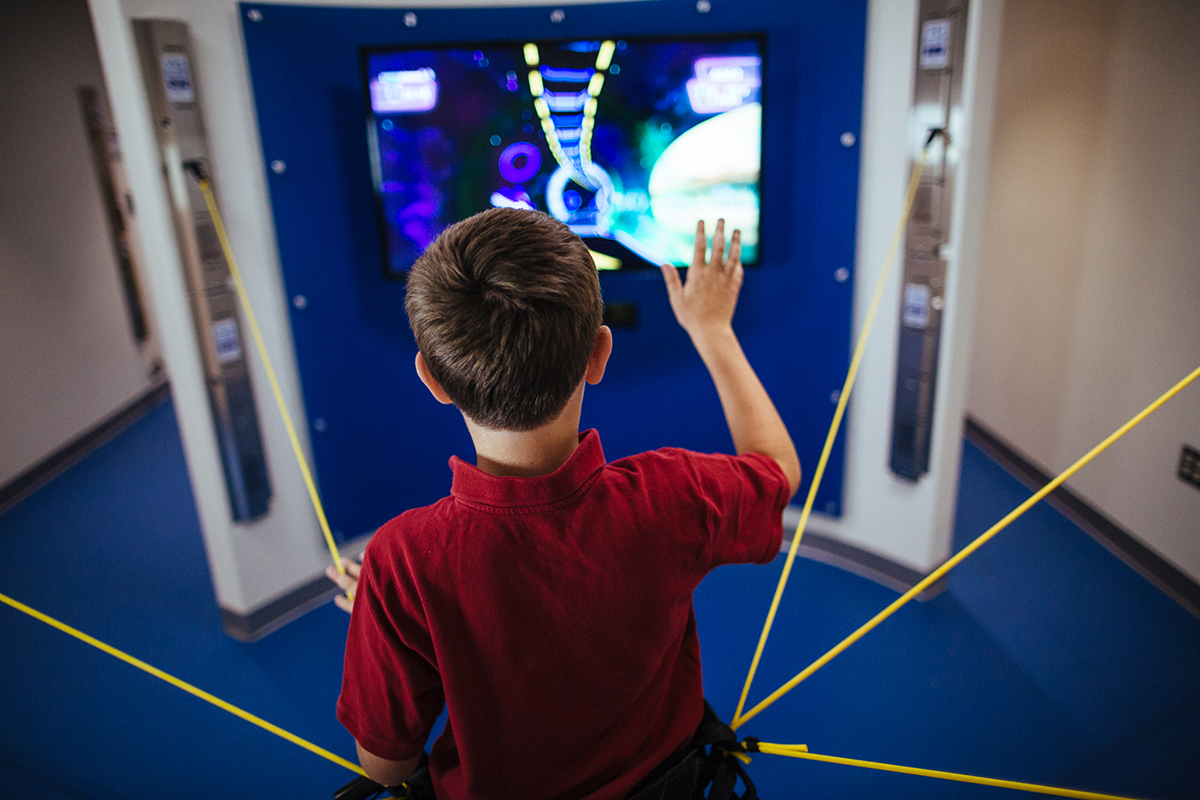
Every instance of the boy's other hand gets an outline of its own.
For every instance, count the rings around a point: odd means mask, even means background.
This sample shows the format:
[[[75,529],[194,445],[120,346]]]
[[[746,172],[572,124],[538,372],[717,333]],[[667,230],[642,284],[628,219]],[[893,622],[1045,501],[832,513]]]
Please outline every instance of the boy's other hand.
[[[341,561],[346,573],[339,572],[333,564],[325,568],[325,575],[340,587],[346,593],[335,597],[335,605],[349,613],[353,609],[353,598],[356,593],[361,569],[361,563],[343,557]]]
[[[740,231],[735,229],[732,233],[729,254],[725,258],[724,219],[718,219],[711,254],[706,258],[705,226],[702,219],[697,225],[693,259],[684,284],[674,266],[662,265],[662,271],[672,308],[679,323],[696,343],[712,333],[723,333],[731,328],[732,319],[743,278],[744,271],[740,259]]]

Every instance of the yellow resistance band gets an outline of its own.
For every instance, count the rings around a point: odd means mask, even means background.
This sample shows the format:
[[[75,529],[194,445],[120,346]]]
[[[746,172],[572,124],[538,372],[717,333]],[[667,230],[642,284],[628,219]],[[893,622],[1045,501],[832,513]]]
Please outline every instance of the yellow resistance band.
[[[901,215],[896,227],[864,321],[828,434],[781,574],[731,725],[735,730],[744,720],[742,712],[769,635],[805,529],[814,504],[816,495],[848,402],[865,349],[902,236],[930,147],[928,143],[921,153],[913,169]]]
[[[785,745],[758,743],[757,747],[760,752],[791,757],[927,777],[960,782],[977,784],[1087,800],[1134,800],[1133,798],[1012,781],[1002,780],[942,771],[925,769],[854,759],[810,753],[805,745]]]
[[[940,578],[1073,475],[1102,452],[1200,376],[1200,366],[1110,435],[1102,442],[979,537],[844,640],[736,721],[734,727],[750,719],[811,675]]]
[[[301,472],[333,562],[340,573],[346,574],[313,479],[276,377],[247,292],[238,268],[208,179],[200,175],[198,181],[226,259],[245,316],[267,375],[269,383],[289,437],[293,451]],[[352,600],[353,594],[346,594]]]
[[[9,606],[127,663],[222,709],[356,773],[365,776],[365,772],[357,765],[274,725],[217,697],[72,627],[5,595],[0,593],[0,601]]]

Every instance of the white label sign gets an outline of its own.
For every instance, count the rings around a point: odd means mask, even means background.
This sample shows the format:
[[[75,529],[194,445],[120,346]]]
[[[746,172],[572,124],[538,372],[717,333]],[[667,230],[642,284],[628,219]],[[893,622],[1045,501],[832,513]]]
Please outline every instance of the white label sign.
[[[931,293],[928,286],[921,284],[906,284],[904,293],[903,324],[912,328],[923,329],[927,327],[930,319],[930,301]]]
[[[218,363],[225,364],[240,358],[242,353],[236,320],[232,318],[226,318],[212,322],[212,332],[217,353]]]
[[[919,64],[921,69],[931,70],[936,69],[944,69],[949,66],[950,58],[950,45],[951,23],[949,19],[927,20],[922,26]]]
[[[166,97],[169,103],[195,103],[195,95],[187,56],[183,53],[170,52],[160,54],[160,61]]]

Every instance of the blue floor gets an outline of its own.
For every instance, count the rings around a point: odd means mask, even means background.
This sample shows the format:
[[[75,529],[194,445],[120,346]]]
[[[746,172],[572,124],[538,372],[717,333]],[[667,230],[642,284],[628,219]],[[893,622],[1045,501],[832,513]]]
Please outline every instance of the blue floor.
[[[952,573],[948,591],[929,603],[911,604],[739,731],[767,741],[807,744],[814,752],[1149,798],[1200,798],[1200,623],[1052,510],[1038,506]],[[347,616],[329,604],[253,645],[236,643],[221,630],[171,405],[165,402],[123,434],[0,518],[0,590],[345,757],[353,756],[353,743],[334,718]],[[0,610],[0,798],[326,798],[352,774],[2,605]],[[750,697],[762,698],[895,598],[894,593],[831,567],[799,560]],[[712,574],[696,595],[709,697],[720,714],[732,714],[783,559],[772,568],[726,567]],[[766,798],[994,798],[1027,796],[1017,792],[761,755],[750,768]],[[969,444],[965,445],[955,541],[960,548],[1027,497],[1028,492]]]

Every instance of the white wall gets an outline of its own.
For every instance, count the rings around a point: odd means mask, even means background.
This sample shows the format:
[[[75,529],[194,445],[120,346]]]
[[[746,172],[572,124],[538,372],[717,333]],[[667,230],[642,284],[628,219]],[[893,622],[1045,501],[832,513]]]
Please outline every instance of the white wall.
[[[1052,473],[1064,469],[1200,363],[1200,5],[1188,0],[1087,0],[1050,4],[1034,0],[1009,0],[1006,10],[980,282],[975,354],[970,376],[968,413]],[[1175,477],[1182,443],[1200,446],[1200,386],[1193,385],[1071,480],[1070,488],[1191,576],[1200,581],[1200,492]]]
[[[0,426],[0,484],[5,484],[151,388],[149,370],[153,346],[139,346],[134,339],[122,291],[112,237],[108,229],[77,89],[88,84],[104,93],[104,82],[85,0],[49,0],[37,3],[7,3],[0,6],[0,405],[5,423]]]
[[[275,496],[269,517],[239,529],[231,526],[168,214],[168,209],[128,22],[137,17],[178,18],[189,23],[218,193],[230,236],[293,416],[304,420],[247,67],[235,1],[195,3],[182,0],[90,0],[100,48],[127,157],[130,181],[142,211],[140,223],[153,302],[163,320],[163,352],[171,370],[180,425],[219,600],[226,609],[243,614],[318,574],[328,560],[257,358],[250,357]],[[963,247],[958,283],[950,286],[947,340],[953,342],[943,351],[941,397],[932,475],[916,487],[900,484],[886,472],[899,303],[894,290],[888,298],[852,406],[845,520],[826,521],[824,531],[923,570],[946,556],[956,482],[964,371],[960,347],[970,329],[965,317],[954,312],[955,302],[970,303],[970,247]],[[915,1],[872,4],[860,212],[859,304],[880,264],[905,191],[910,142],[906,130],[914,57]],[[968,80],[988,85],[987,43],[974,46],[984,67],[969,66]],[[968,160],[963,166],[962,198],[970,196],[971,176],[983,170]],[[959,214],[962,242],[971,241],[970,215]],[[979,0],[979,7],[997,9],[997,0]],[[981,113],[991,106],[984,91]]]

